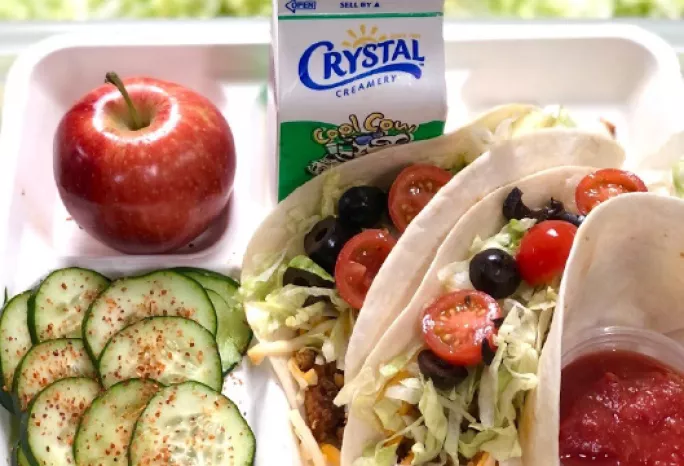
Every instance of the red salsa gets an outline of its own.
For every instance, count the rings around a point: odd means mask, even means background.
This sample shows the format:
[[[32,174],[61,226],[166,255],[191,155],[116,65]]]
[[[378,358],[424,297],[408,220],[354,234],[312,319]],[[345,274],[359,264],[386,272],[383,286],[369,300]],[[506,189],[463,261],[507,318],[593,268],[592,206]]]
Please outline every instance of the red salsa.
[[[655,360],[637,353],[626,351],[603,351],[584,356],[565,367],[562,373],[559,446],[561,463],[565,466],[672,466],[684,465],[684,377]]]

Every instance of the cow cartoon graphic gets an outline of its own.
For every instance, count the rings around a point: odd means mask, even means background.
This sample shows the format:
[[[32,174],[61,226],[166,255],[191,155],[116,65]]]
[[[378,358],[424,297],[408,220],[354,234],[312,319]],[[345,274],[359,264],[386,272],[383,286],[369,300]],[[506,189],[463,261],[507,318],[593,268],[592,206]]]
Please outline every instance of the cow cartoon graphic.
[[[339,142],[331,142],[325,145],[326,155],[320,159],[312,162],[308,165],[307,170],[312,175],[318,175],[331,168],[344,162],[358,158],[380,149],[393,145],[407,144],[413,140],[413,135],[408,133],[401,133],[394,135],[389,135],[383,131],[378,131],[371,133],[365,133],[343,139]]]

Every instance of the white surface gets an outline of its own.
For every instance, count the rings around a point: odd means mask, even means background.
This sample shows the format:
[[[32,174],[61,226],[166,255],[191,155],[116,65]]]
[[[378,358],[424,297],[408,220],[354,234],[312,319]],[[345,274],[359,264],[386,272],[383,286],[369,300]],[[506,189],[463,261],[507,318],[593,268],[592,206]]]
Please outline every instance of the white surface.
[[[631,163],[652,153],[666,141],[669,135],[683,128],[681,105],[684,97],[677,56],[663,40],[636,27],[603,25],[599,27],[573,26],[535,27],[497,26],[494,34],[486,28],[450,28],[446,29],[447,79],[450,110],[448,128],[469,112],[485,109],[495,104],[513,100],[539,104],[560,103],[581,116],[603,117],[616,124],[619,142],[625,144]]]
[[[112,35],[66,36],[50,39],[33,47],[20,57],[9,74],[0,142],[0,224],[7,226],[0,231],[0,285],[6,285],[12,295],[29,287],[53,268],[75,264],[113,275],[175,265],[190,264],[234,273],[251,233],[275,202],[275,159],[272,151],[272,121],[258,97],[268,77],[268,28],[247,23],[220,30],[198,28],[141,35],[131,32]],[[52,178],[52,136],[61,116],[77,98],[103,81],[105,71],[115,70],[122,75],[145,74],[180,82],[208,96],[222,109],[236,136],[238,168],[228,230],[210,247],[199,246],[175,255],[140,257],[123,256],[93,241],[68,220]],[[545,104],[561,103],[583,115],[608,118],[617,124],[619,137],[635,161],[661,146],[669,134],[681,129],[684,99],[677,57],[660,38],[628,26],[492,26],[451,24],[445,28],[450,119],[447,126],[453,127],[471,115],[495,104],[517,101]],[[253,368],[247,362],[226,381],[226,392],[241,406],[258,439],[257,466],[289,464],[284,458],[293,458],[284,398],[270,376],[267,367]],[[8,455],[6,443],[0,440],[0,458]]]

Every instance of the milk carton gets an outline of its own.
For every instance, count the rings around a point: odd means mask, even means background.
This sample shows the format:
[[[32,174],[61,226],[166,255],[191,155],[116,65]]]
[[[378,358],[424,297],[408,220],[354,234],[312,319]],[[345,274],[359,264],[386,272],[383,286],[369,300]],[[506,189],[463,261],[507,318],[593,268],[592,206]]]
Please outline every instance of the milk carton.
[[[384,0],[380,1],[276,0],[274,11],[275,94],[279,133],[278,144],[278,164],[279,200],[285,197],[295,188],[333,166],[386,147],[439,136],[443,133],[446,111],[446,93],[443,30],[443,0]]]

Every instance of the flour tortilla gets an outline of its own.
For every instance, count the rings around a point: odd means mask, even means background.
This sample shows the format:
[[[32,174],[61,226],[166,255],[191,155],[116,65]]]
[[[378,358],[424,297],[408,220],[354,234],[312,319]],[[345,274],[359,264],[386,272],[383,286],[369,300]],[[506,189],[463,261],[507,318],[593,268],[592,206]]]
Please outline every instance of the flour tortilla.
[[[654,331],[667,336],[684,345],[684,237],[682,230],[684,215],[684,200],[660,196],[652,193],[623,194],[604,203],[592,211],[578,231],[567,265],[559,295],[558,305],[563,311],[563,323],[556,316],[552,330],[554,341],[551,347],[551,334],[545,351],[553,349],[554,365],[546,367],[548,378],[554,382],[545,384],[534,399],[536,412],[540,415],[531,421],[538,423],[547,420],[540,426],[536,426],[535,441],[529,444],[528,450],[534,461],[524,465],[543,466],[560,466],[558,442],[559,430],[558,407],[560,399],[561,352],[574,346],[588,331],[610,326],[623,326]],[[555,415],[547,418],[549,412]]]
[[[355,327],[345,361],[345,374],[355,374],[376,342],[412,297],[440,243],[462,215],[477,202],[497,188],[527,175],[552,167],[567,165],[615,166],[624,159],[624,151],[607,136],[570,129],[544,129],[498,144],[481,156],[487,147],[481,138],[484,130],[492,132],[505,120],[518,118],[538,109],[532,106],[510,105],[497,108],[479,117],[469,125],[439,138],[390,148],[341,165],[330,171],[338,176],[341,186],[361,181],[382,187],[388,187],[401,169],[413,163],[425,162],[445,166],[461,158],[473,162],[455,176],[433,199],[429,206],[418,215],[401,237],[374,281]],[[284,227],[291,211],[295,209],[304,217],[314,215],[320,208],[324,178],[319,176],[294,191],[263,222],[248,245],[242,270],[242,281],[259,273],[257,257],[281,253],[292,234]],[[291,406],[304,416],[303,408],[297,399],[298,387],[287,367],[288,357],[271,357],[270,361]],[[294,243],[291,255],[303,253],[303,241]],[[304,443],[312,445],[311,432],[298,432]],[[316,466],[321,465],[321,452],[309,452]],[[269,339],[255,331],[255,335],[261,342]],[[245,307],[250,321],[250,303],[246,302]],[[280,334],[280,339],[295,336]]]
[[[423,341],[418,320],[425,306],[444,293],[437,273],[445,266],[454,262],[466,260],[469,255],[469,249],[476,236],[487,238],[499,232],[506,222],[502,214],[503,201],[514,186],[523,190],[525,203],[532,207],[541,207],[552,197],[563,202],[568,209],[574,209],[574,191],[579,180],[599,167],[611,166],[616,167],[622,164],[624,158],[616,155],[622,153],[613,142],[606,140],[594,147],[594,167],[582,166],[559,167],[540,172],[496,190],[474,206],[462,217],[444,240],[418,289],[408,305],[382,337],[368,357],[362,370],[370,370],[377,375],[380,367]],[[546,344],[542,352],[539,371],[539,386],[529,394],[521,423],[521,444],[523,451],[523,465],[528,466],[549,466],[555,457],[536,451],[545,448],[547,443],[557,443],[557,438],[552,440],[547,439],[550,428],[558,420],[558,405],[547,402],[548,396],[535,396],[536,391],[559,393],[560,342],[558,338],[562,324],[562,308],[557,307]],[[385,434],[376,431],[351,410],[343,441],[341,462],[342,466],[349,466],[357,458],[361,456],[364,448],[383,439]]]
[[[615,325],[646,329],[673,336],[679,343],[684,343],[684,236],[684,200],[647,193],[624,194],[601,205],[592,212],[578,232],[578,239],[567,264],[571,265],[560,294],[567,310],[562,344],[570,344],[586,330]],[[611,286],[599,286],[609,280]]]

